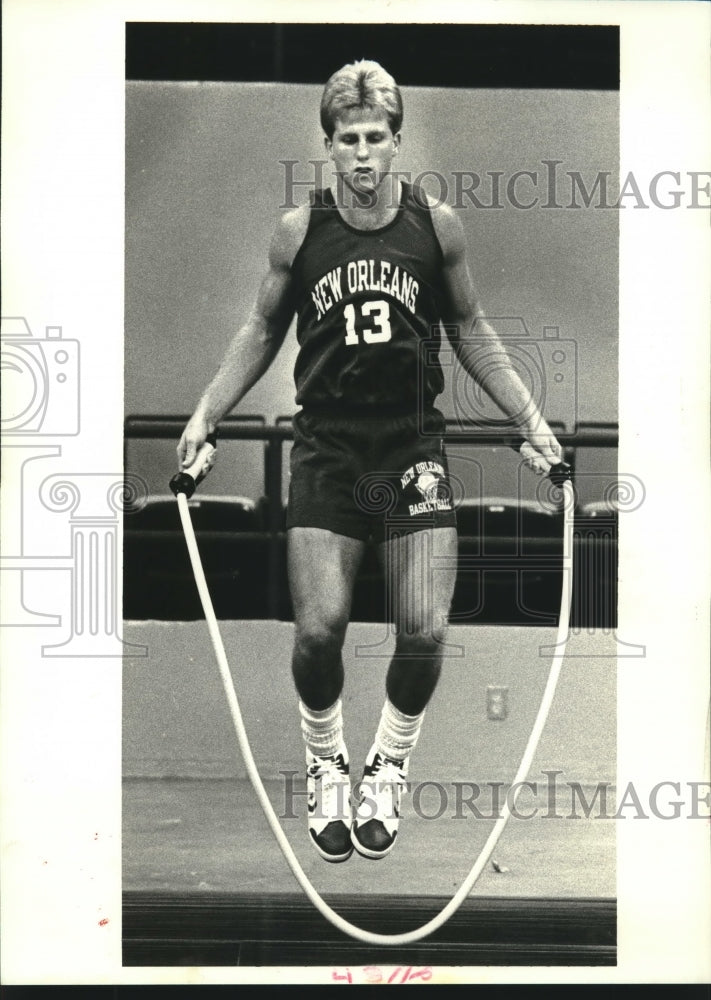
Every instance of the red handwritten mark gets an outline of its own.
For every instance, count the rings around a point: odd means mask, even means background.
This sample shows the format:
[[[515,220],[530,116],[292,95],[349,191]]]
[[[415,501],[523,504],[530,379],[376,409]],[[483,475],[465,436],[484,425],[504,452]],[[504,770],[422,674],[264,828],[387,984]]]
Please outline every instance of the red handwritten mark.
[[[332,970],[332,979],[335,981],[339,980],[341,981],[345,980],[349,983],[352,983],[352,977],[350,969],[346,968],[345,975],[339,973],[337,969]]]
[[[361,968],[365,983],[370,984],[386,983],[391,984],[404,984],[419,979],[426,982],[432,979],[433,972],[431,967],[403,967],[399,966],[394,968],[386,979],[383,971],[379,966],[372,965]],[[353,983],[353,975],[350,968],[333,969],[331,973],[332,980]]]
[[[99,926],[104,926],[108,924],[110,919],[106,918],[102,918],[99,922]]]
[[[410,970],[409,981],[418,978],[428,981],[432,978],[432,971],[431,967],[425,967],[420,969]]]

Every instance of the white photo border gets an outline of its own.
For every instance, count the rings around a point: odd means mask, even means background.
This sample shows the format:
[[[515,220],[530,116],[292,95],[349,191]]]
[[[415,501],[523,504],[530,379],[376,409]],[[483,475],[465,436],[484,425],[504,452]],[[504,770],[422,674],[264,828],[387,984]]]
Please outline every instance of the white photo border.
[[[33,329],[58,324],[82,345],[84,422],[81,437],[62,444],[69,468],[94,474],[122,468],[123,354],[125,22],[130,21],[290,21],[329,21],[333,4],[264,3],[258,10],[238,0],[7,0],[3,7],[3,314],[26,315]],[[618,785],[708,779],[704,740],[708,706],[708,446],[709,214],[707,208],[636,211],[629,202],[620,216],[620,465],[644,479],[648,501],[621,538],[620,620],[647,644],[647,658],[618,666]],[[42,660],[34,629],[4,630],[2,638],[2,948],[4,984],[87,984],[327,982],[328,969],[123,968],[121,964],[120,660]],[[688,188],[689,172],[709,170],[709,19],[706,5],[689,2],[536,2],[428,3],[398,0],[386,5],[361,0],[348,11],[352,20],[619,24],[621,29],[621,173],[648,179],[663,170],[680,171]],[[614,968],[481,968],[441,970],[441,981],[477,983],[585,982],[590,983],[705,982],[711,977],[708,822],[652,820],[618,823],[618,965]]]

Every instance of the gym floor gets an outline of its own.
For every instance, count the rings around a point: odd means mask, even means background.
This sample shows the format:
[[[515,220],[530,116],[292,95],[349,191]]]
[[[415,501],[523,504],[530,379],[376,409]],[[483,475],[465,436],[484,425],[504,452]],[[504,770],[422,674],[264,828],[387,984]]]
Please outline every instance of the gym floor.
[[[124,887],[131,890],[198,892],[294,892],[299,888],[271,832],[249,781],[242,779],[135,779],[124,782]],[[282,821],[282,826],[304,870],[319,890],[326,893],[432,895],[453,894],[467,875],[492,828],[490,796],[485,806],[478,802],[483,819],[471,813],[451,782],[438,789],[422,786],[415,811],[411,794],[404,797],[403,819],[396,849],[386,858],[374,863],[354,853],[348,862],[336,865],[323,861],[310,846],[306,829],[305,781],[297,776],[292,782],[268,781],[269,798]],[[518,805],[522,816],[533,814],[530,819],[511,819],[474,891],[483,896],[562,897],[588,896],[614,898],[614,822],[590,816],[570,819],[570,799],[559,798],[557,819],[547,817],[547,792],[537,795],[523,794]],[[497,873],[493,861],[503,870]]]
[[[512,817],[489,862],[462,908],[437,935],[404,949],[368,949],[330,927],[303,894],[280,851],[241,764],[203,623],[126,623],[125,639],[146,644],[147,656],[127,662],[124,692],[124,801],[123,805],[124,965],[297,965],[373,962],[432,964],[615,964],[615,823],[601,817],[600,784],[609,785],[610,812],[614,809],[614,668],[598,655],[605,638],[579,635],[569,642],[577,657],[567,663],[531,776],[537,789],[524,788],[517,803],[522,818]],[[329,865],[310,846],[306,832],[304,782],[298,726],[287,724],[288,685],[274,686],[271,713],[262,706],[265,688],[245,664],[231,664],[260,772],[289,841],[313,886],[341,913],[361,926],[391,934],[424,924],[453,895],[471,869],[491,829],[494,787],[503,800],[529,733],[550,663],[533,652],[554,636],[550,629],[483,628],[476,631],[477,664],[494,661],[493,673],[472,664],[467,655],[452,660],[428,717],[429,729],[414,758],[398,844],[390,856],[376,863],[354,854],[345,864]],[[461,723],[462,702],[477,704],[491,679],[509,686],[509,719],[478,725],[477,773],[452,750],[470,730]],[[250,650],[250,663],[264,663],[257,636],[274,658],[287,661],[292,626],[282,623],[221,623],[228,651]],[[373,715],[381,693],[365,670],[384,670],[384,663],[347,668],[346,720]],[[372,732],[349,739],[354,781]],[[543,770],[562,771],[553,808]],[[352,626],[353,648],[373,633],[374,626]],[[598,798],[588,816],[570,785],[577,785],[588,804]],[[472,799],[472,781],[479,785],[478,798]]]

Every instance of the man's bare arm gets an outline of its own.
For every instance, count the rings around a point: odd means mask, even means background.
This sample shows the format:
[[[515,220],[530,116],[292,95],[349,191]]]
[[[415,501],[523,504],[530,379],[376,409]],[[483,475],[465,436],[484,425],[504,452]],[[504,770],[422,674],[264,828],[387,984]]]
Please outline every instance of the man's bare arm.
[[[484,316],[476,295],[467,261],[465,238],[461,222],[449,206],[440,205],[433,212],[433,218],[444,256],[444,274],[448,297],[446,321],[448,337],[461,364],[502,410],[518,427],[528,444],[522,446],[521,452],[535,470],[544,472],[561,458],[561,449],[529,391],[517,373],[499,336]]]
[[[231,341],[219,369],[203,394],[182,436],[177,448],[179,460],[184,468],[190,466],[208,434],[213,432],[221,419],[232,410],[268,369],[281,347],[295,310],[292,292],[291,266],[308,224],[308,216],[303,209],[297,209],[282,218],[276,228],[269,250],[269,266],[261,282],[256,299],[247,319]]]

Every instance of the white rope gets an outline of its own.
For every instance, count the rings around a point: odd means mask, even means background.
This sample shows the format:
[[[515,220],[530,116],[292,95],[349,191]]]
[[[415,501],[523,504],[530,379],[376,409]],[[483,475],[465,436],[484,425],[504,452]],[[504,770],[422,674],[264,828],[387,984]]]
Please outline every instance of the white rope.
[[[273,833],[294,875],[308,897],[325,918],[346,934],[364,943],[389,945],[406,944],[420,940],[441,927],[455,912],[470,893],[489,859],[515,806],[518,795],[530,769],[554,696],[564,657],[568,631],[572,589],[572,536],[574,497],[571,483],[567,480],[563,485],[564,520],[563,573],[560,615],[553,661],[533,728],[512,785],[513,793],[507,795],[505,804],[475,863],[455,895],[435,917],[418,928],[407,932],[389,935],[364,930],[344,919],[324,901],[305,874],[278,820],[260,777],[250,748],[224,647],[204,574],[185,493],[178,493],[177,497],[181,520],[198,589],[234,726],[249,777]]]

